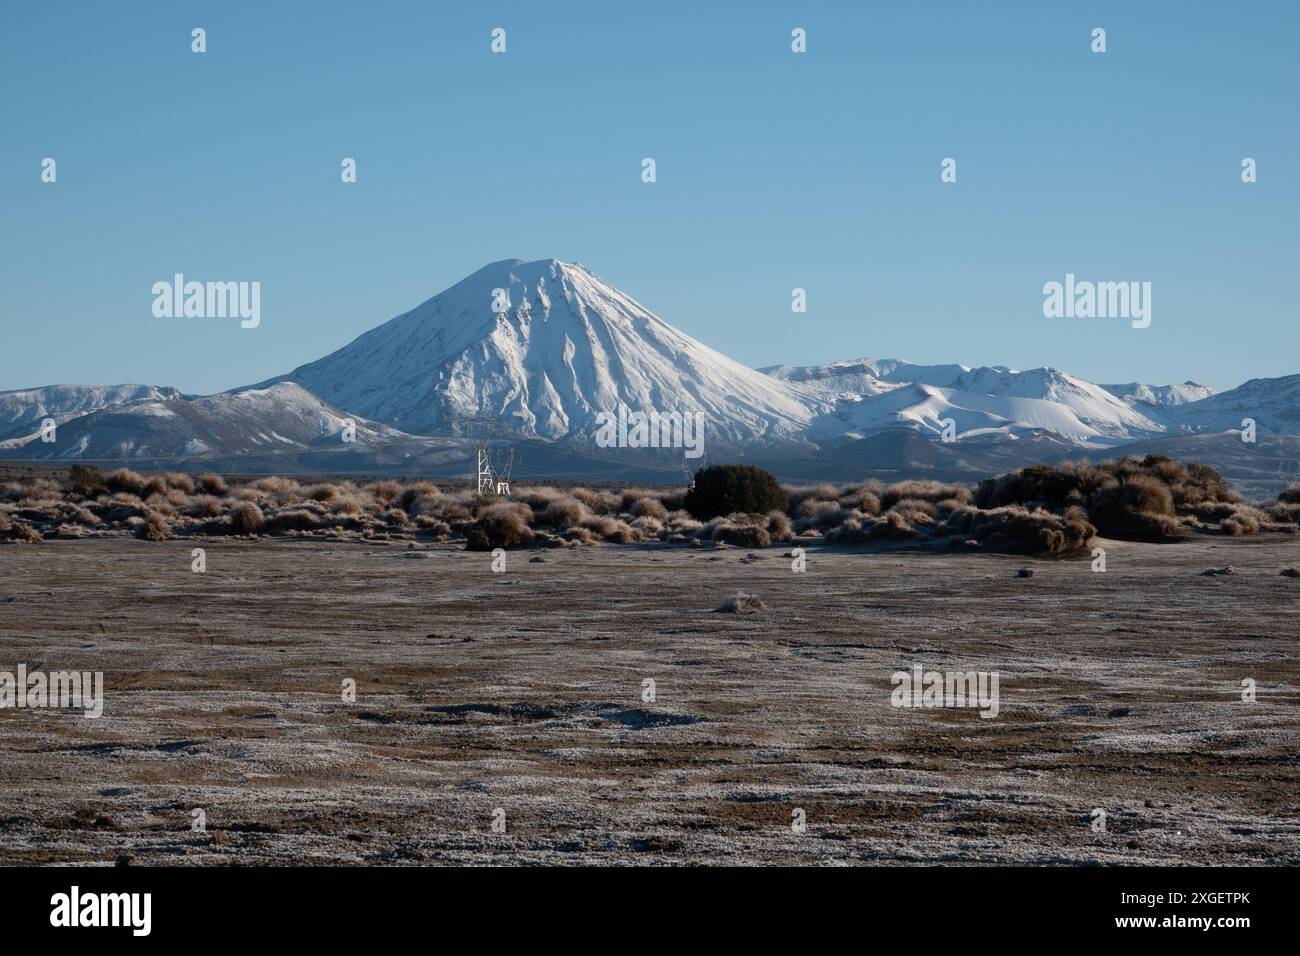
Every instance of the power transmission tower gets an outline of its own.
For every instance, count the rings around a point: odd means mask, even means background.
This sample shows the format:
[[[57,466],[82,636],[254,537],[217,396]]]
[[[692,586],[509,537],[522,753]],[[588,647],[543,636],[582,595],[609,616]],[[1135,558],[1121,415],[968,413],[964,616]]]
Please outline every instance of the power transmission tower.
[[[471,477],[475,484],[477,496],[510,495],[509,481],[516,455],[515,448],[493,449],[492,444],[499,422],[498,417],[480,415],[458,419],[453,422],[453,430],[467,438],[473,450],[474,468]]]

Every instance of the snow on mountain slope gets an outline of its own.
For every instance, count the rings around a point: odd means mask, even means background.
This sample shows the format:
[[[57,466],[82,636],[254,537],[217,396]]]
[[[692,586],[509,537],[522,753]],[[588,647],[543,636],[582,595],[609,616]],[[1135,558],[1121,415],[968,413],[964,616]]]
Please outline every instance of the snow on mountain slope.
[[[1253,379],[1235,388],[1192,402],[1167,409],[1166,414],[1184,430],[1201,431],[1217,431],[1242,428],[1242,419],[1253,418],[1261,434],[1300,435],[1300,374],[1267,379]]]
[[[808,437],[824,440],[831,438],[838,419],[854,434],[903,424],[925,429],[940,406],[948,410],[937,418],[954,417],[963,436],[972,431],[985,435],[990,428],[1011,435],[1030,429],[1045,429],[1077,442],[1096,443],[1164,432],[1165,424],[1100,387],[1049,367],[1020,372],[1003,366],[972,368],[957,364],[926,366],[895,360],[861,359],[829,365],[797,368],[772,367],[764,372],[820,390],[821,395],[839,400],[840,406],[833,415],[819,417]],[[855,401],[864,404],[858,411],[844,406]],[[893,395],[893,401],[872,400],[883,395]]]
[[[329,406],[295,383],[285,382],[265,388],[244,389],[195,399],[147,400],[105,408],[71,420],[57,428],[55,443],[46,443],[31,437],[0,442],[0,453],[15,457],[46,459],[127,460],[291,451],[342,442],[341,431],[349,418],[355,423],[355,444],[376,444],[410,437],[385,425],[369,422]]]
[[[842,404],[835,412],[817,417],[809,431],[809,437],[815,440],[830,441],[841,438],[861,438],[873,432],[901,426],[910,427],[936,438],[941,436],[946,418],[954,422],[958,440],[999,436],[1013,439],[1029,432],[1047,431],[1079,445],[1104,446],[1127,440],[1127,436],[1108,433],[1081,419],[1070,406],[1058,401],[1011,395],[998,395],[920,384],[912,384],[853,403]]]
[[[820,366],[790,367],[777,365],[759,369],[763,373],[778,379],[798,385],[804,390],[826,400],[833,401],[844,399],[854,400],[888,391],[900,385],[884,381],[877,377],[874,367],[869,365],[870,360],[848,360]]]
[[[1151,406],[1159,409],[1192,403],[1216,394],[1216,389],[1191,381],[1180,384],[1162,385],[1156,386],[1138,383],[1115,384],[1098,386],[1131,405]]]
[[[50,417],[59,425],[81,415],[105,408],[142,400],[164,401],[182,397],[176,388],[134,384],[88,386],[64,384],[0,392],[0,440],[20,438],[36,435],[45,419]]]
[[[274,381],[291,379],[340,408],[420,434],[448,433],[455,419],[480,414],[496,415],[516,435],[590,445],[595,436],[599,412],[616,413],[620,402],[633,411],[703,411],[708,442],[794,441],[813,416],[832,405],[814,394],[736,363],[671,326],[583,267],[552,259],[529,262],[510,260],[490,264],[412,310],[364,334],[345,347]],[[492,310],[494,289],[505,289],[509,307],[500,315]]]

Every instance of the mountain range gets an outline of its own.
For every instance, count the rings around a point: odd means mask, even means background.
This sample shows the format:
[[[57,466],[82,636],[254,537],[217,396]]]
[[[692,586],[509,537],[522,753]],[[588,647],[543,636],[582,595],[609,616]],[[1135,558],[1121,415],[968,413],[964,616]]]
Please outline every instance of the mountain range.
[[[581,265],[552,260],[495,262],[330,354],[264,382],[209,396],[187,396],[172,386],[49,386],[0,393],[0,456],[17,459],[82,460],[184,469],[465,473],[467,451],[457,425],[493,417],[496,439],[524,449],[519,474],[530,475],[530,461],[548,477],[668,480],[700,462],[683,462],[680,450],[601,447],[599,421],[618,412],[703,413],[708,460],[745,460],[769,465],[784,477],[833,479],[867,474],[963,477],[1063,457],[1121,455],[1129,447],[1157,445],[1176,456],[1181,442],[1232,461],[1239,481],[1270,481],[1300,455],[1300,375],[1252,380],[1221,394],[1206,385],[1095,384],[1059,370],[935,365],[865,358],[817,366],[747,368],[673,327]],[[1248,417],[1257,423],[1254,447],[1245,447],[1238,434]],[[42,423],[55,422],[55,441],[42,440]]]

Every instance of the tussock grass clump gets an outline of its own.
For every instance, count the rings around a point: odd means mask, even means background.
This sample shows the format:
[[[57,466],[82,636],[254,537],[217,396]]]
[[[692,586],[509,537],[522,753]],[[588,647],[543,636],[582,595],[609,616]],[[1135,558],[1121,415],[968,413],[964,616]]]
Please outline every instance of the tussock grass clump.
[[[317,530],[321,524],[321,517],[318,512],[306,507],[293,507],[276,513],[267,518],[263,526],[263,530],[270,532],[296,531],[300,532]]]
[[[766,530],[773,541],[789,542],[794,538],[792,522],[783,511],[773,510],[767,516]]]
[[[658,498],[646,496],[636,498],[627,510],[635,518],[647,517],[662,520],[667,518],[668,510]]]
[[[127,468],[119,468],[110,473],[105,480],[106,487],[110,492],[131,494],[139,497],[144,489],[145,482],[141,475]]]
[[[166,540],[170,537],[168,523],[162,515],[155,511],[150,511],[136,530],[136,536],[143,539],[153,541],[161,541]]]
[[[1085,513],[1076,506],[1060,515],[1042,508],[1030,509],[1014,505],[985,511],[979,511],[971,515],[969,531],[984,549],[1003,553],[1063,557],[1081,555],[1089,552],[1094,542],[1097,529],[1088,521]]]
[[[699,530],[698,537],[740,547],[757,548],[766,547],[771,544],[771,537],[765,527],[744,521],[735,521],[733,517],[716,519],[706,524]]]
[[[467,538],[467,550],[491,550],[495,548],[512,548],[530,545],[535,535],[527,522],[532,512],[527,506],[516,502],[487,505],[480,512]]]
[[[0,540],[9,540],[24,543],[39,543],[44,540],[43,536],[30,525],[23,521],[15,519],[11,520],[4,515],[0,513]]]
[[[904,541],[919,537],[919,532],[911,526],[903,515],[896,511],[889,511],[878,517],[857,513],[851,515],[840,524],[825,532],[824,539],[828,544],[843,545],[863,544],[890,541]]]
[[[199,492],[220,497],[225,495],[228,490],[228,486],[224,478],[217,474],[204,474],[195,479],[196,488]]]
[[[551,499],[545,504],[537,518],[541,526],[555,528],[566,528],[580,524],[590,516],[587,506],[577,498],[565,495]]]
[[[1104,485],[1092,494],[1088,503],[1088,514],[1100,532],[1105,536],[1129,540],[1165,541],[1183,539],[1188,533],[1184,526],[1176,519],[1173,495],[1169,485],[1149,474],[1133,473],[1120,480],[1107,479]]]
[[[237,535],[252,535],[258,533],[262,528],[265,521],[264,515],[260,507],[249,501],[239,501],[230,509],[229,518],[231,533]]]
[[[192,495],[195,491],[195,484],[193,479],[189,475],[181,473],[168,473],[165,478],[169,487],[182,492],[187,495]]]
[[[950,499],[955,499],[964,503],[971,499],[971,490],[965,486],[934,481],[915,480],[901,482],[888,486],[879,496],[880,507],[885,510],[890,510],[903,501],[908,500],[912,501],[935,502]]]
[[[1278,500],[1283,503],[1300,505],[1300,484],[1295,484],[1282,491],[1278,496]]]
[[[97,497],[107,491],[106,481],[102,471],[96,464],[72,464],[69,469],[68,482],[70,490],[83,499],[89,499]]]
[[[751,614],[766,610],[766,605],[756,596],[741,592],[725,599],[713,612],[718,613]]]
[[[427,497],[432,498],[441,494],[435,485],[426,481],[417,481],[407,485],[400,493],[397,499],[397,505],[413,516],[421,512],[412,509],[414,505],[423,498]]]
[[[403,489],[400,483],[391,479],[374,482],[368,488],[369,493],[380,503],[385,506],[389,506],[396,502],[402,493]]]

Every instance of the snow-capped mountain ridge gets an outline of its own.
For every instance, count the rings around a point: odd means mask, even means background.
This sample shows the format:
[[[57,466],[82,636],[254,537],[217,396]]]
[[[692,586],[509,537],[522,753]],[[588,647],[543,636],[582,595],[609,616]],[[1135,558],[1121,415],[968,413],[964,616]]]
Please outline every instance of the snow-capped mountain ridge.
[[[0,440],[24,438],[36,436],[45,418],[51,418],[59,425],[78,417],[101,409],[144,400],[168,400],[182,397],[176,388],[137,384],[116,385],[55,385],[0,392]]]
[[[0,449],[41,460],[82,460],[185,459],[211,454],[229,455],[279,453],[342,444],[342,431],[350,420],[355,428],[352,444],[381,444],[411,437],[389,426],[366,421],[330,406],[296,384],[287,382],[263,388],[242,389],[204,397],[137,401],[103,408],[60,425],[55,443],[43,443],[34,436],[0,442]]]

